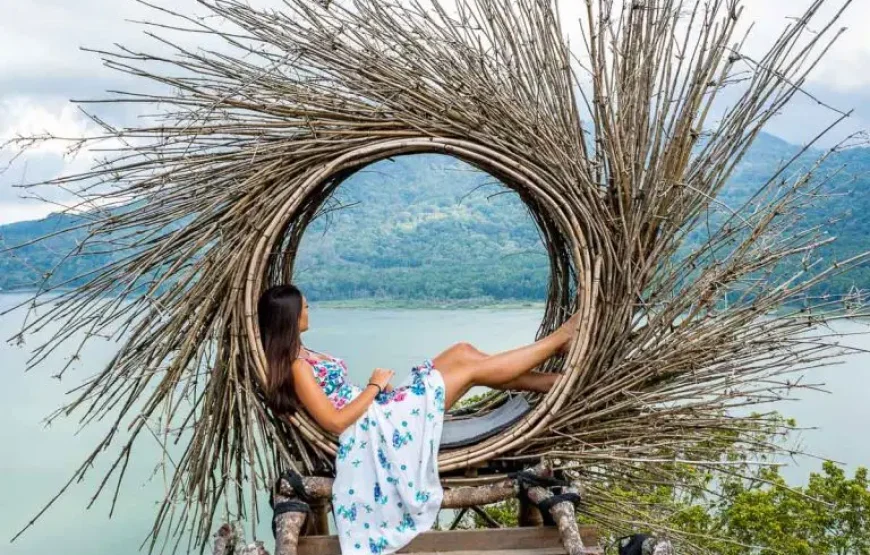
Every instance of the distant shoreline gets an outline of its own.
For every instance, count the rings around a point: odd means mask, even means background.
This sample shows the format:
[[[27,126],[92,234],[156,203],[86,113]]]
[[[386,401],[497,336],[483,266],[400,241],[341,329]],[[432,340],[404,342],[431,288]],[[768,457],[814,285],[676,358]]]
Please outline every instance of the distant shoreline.
[[[312,308],[338,308],[342,309],[389,310],[469,310],[532,309],[543,310],[547,307],[545,301],[537,301],[517,299],[496,300],[488,298],[420,300],[416,299],[363,298],[359,299],[346,299],[310,301]],[[18,290],[0,290],[0,296],[26,295],[36,291],[20,289]],[[796,307],[786,305],[773,313],[785,310],[792,310]],[[68,290],[56,289],[51,293],[60,293]],[[858,320],[866,321],[865,317]]]
[[[468,309],[544,309],[546,305],[545,301],[537,301],[517,299],[501,300],[495,300],[487,298],[418,300],[414,299],[387,299],[363,298],[361,299],[346,299],[310,301],[312,308],[372,309],[422,309],[445,310]],[[0,295],[10,296],[15,295],[24,296],[34,293],[35,290],[17,289],[19,290],[0,290]],[[50,294],[60,293],[67,290],[55,289]]]
[[[506,300],[503,301],[484,299],[454,299],[432,300],[388,299],[349,299],[345,300],[311,301],[313,307],[329,308],[394,309],[503,309],[536,308],[544,309],[547,304],[543,301]]]

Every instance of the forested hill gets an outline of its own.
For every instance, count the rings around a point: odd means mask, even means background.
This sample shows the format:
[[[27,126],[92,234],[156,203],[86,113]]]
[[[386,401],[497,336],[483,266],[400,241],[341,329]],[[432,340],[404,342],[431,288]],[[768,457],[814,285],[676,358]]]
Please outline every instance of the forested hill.
[[[326,207],[330,211],[310,224],[303,239],[296,268],[296,282],[312,301],[369,297],[420,300],[466,299],[497,300],[544,300],[549,269],[546,254],[530,215],[517,196],[488,176],[455,159],[440,155],[414,155],[385,160],[364,169],[340,186]],[[869,248],[866,238],[870,228],[870,173],[870,149],[854,149],[835,154],[827,163],[829,169],[847,166],[827,187],[834,195],[807,214],[808,224],[847,214],[832,230],[839,238],[825,256],[845,257]],[[83,232],[62,235],[0,256],[0,288],[7,290],[31,288],[85,236]],[[780,163],[800,149],[769,135],[760,136],[721,197],[728,204],[739,202],[771,176]],[[45,219],[0,226],[0,240],[7,245],[17,245],[76,223],[78,218],[56,214]],[[51,275],[52,283],[61,283],[108,263],[112,254],[98,254],[68,259]],[[867,265],[829,283],[830,293],[845,292],[852,286],[870,287],[870,269]],[[807,161],[819,153],[809,152]]]

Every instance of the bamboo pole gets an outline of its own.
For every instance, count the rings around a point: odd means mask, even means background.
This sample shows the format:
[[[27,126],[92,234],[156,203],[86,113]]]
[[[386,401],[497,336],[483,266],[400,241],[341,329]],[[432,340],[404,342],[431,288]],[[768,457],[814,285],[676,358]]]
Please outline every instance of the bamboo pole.
[[[562,22],[555,1],[458,0],[450,11],[437,0],[426,6],[368,0],[285,0],[278,11],[256,9],[241,0],[200,0],[213,17],[198,19],[169,8],[156,8],[179,25],[149,25],[221,40],[228,49],[193,50],[165,40],[174,57],[119,47],[114,51],[93,50],[109,68],[153,85],[145,92],[110,93],[109,98],[76,100],[100,132],[91,137],[59,137],[46,134],[11,138],[4,146],[21,151],[64,139],[74,153],[110,141],[107,159],[82,172],[22,186],[55,186],[78,195],[85,206],[99,206],[63,231],[88,233],[65,258],[111,253],[111,262],[61,284],[46,270],[14,342],[55,322],[60,331],[33,349],[29,370],[77,333],[86,337],[54,374],[59,379],[82,354],[86,343],[113,325],[126,338],[111,361],[84,382],[49,420],[76,413],[84,425],[104,421],[108,431],[26,529],[75,482],[82,479],[109,445],[117,446],[93,497],[112,495],[113,508],[135,443],[145,434],[166,449],[185,437],[182,455],[162,462],[170,484],[156,515],[149,549],[169,535],[192,529],[198,545],[208,541],[218,508],[231,505],[238,515],[288,466],[308,475],[333,469],[337,441],[306,414],[276,415],[264,405],[265,363],[256,322],[256,300],[267,286],[293,281],[297,250],[308,225],[331,210],[331,195],[353,171],[390,156],[426,152],[454,156],[491,175],[526,203],[550,260],[546,305],[537,338],[554,330],[575,310],[584,316],[568,354],[550,360],[542,370],[563,374],[547,395],[530,396],[534,409],[509,430],[475,445],[438,453],[442,474],[501,460],[533,464],[545,456],[581,473],[597,520],[616,529],[630,522],[650,528],[667,526],[609,494],[611,484],[629,480],[680,481],[673,461],[683,461],[724,473],[732,471],[719,457],[728,437],[742,438],[748,455],[774,455],[780,448],[753,440],[759,425],[784,433],[788,427],[769,416],[732,418],[733,409],[786,399],[807,386],[795,377],[850,353],[823,324],[868,316],[861,293],[834,300],[817,296],[817,287],[867,261],[867,252],[833,263],[820,257],[829,224],[807,225],[800,214],[814,203],[823,202],[837,174],[828,165],[844,141],[818,155],[811,148],[850,113],[832,108],[802,88],[809,74],[840,34],[836,24],[850,0],[816,0],[757,57],[746,55],[739,1],[662,0],[652,9],[640,2],[586,1],[576,22]],[[737,206],[725,206],[720,195],[769,121],[797,95],[808,95],[837,117]],[[134,125],[121,127],[89,110],[125,104],[154,110]],[[462,495],[496,499],[513,487],[506,484]],[[493,485],[501,480],[483,475],[468,482],[443,476],[444,484]],[[564,39],[569,23],[581,33],[579,48]]]

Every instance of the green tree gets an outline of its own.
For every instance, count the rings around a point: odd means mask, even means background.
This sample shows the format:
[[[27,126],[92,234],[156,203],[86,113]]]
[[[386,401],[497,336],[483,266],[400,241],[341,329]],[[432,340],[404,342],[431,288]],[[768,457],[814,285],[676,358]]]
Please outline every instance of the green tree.
[[[681,553],[712,553],[724,555],[870,555],[870,487],[867,468],[859,467],[852,478],[837,464],[826,460],[818,472],[811,472],[806,486],[790,486],[780,474],[778,465],[772,465],[768,454],[747,448],[747,442],[757,445],[770,445],[786,439],[777,425],[765,427],[759,426],[748,437],[725,431],[716,445],[701,445],[699,450],[718,449],[728,472],[708,470],[686,463],[672,463],[679,480],[676,484],[655,483],[656,467],[639,465],[635,480],[611,484],[609,490],[611,507],[622,507],[627,511],[622,515],[640,522],[656,522],[682,545]],[[517,526],[518,501],[513,499],[485,507],[486,513],[504,526]],[[485,527],[487,523],[477,514],[469,513],[460,527],[467,528]],[[777,423],[787,428],[794,428],[794,421],[781,419]],[[581,513],[577,518],[582,524],[593,521]],[[626,529],[613,531],[613,536],[634,532]],[[658,530],[653,530],[637,530],[655,534]]]

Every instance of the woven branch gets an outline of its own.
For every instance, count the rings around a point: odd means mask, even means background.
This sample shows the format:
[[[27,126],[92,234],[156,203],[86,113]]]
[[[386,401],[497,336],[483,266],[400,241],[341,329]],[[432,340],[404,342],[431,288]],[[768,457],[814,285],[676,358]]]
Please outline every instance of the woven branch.
[[[94,498],[120,484],[133,444],[145,434],[169,445],[183,437],[184,452],[171,463],[167,496],[156,517],[152,543],[191,528],[196,542],[206,542],[221,510],[236,518],[287,467],[306,474],[331,470],[337,440],[303,413],[285,421],[265,409],[261,388],[265,368],[254,311],[256,297],[268,286],[293,280],[295,256],[303,233],[344,179],[363,166],[388,156],[425,152],[449,153],[485,171],[519,194],[539,228],[552,265],[540,337],[556,328],[577,308],[585,318],[571,353],[544,368],[565,375],[516,427],[478,445],[440,453],[439,468],[446,473],[499,457],[534,460],[550,454],[581,471],[593,511],[604,524],[622,525],[631,513],[607,492],[612,480],[652,479],[669,484],[679,479],[667,464],[680,459],[728,472],[718,456],[725,432],[744,437],[768,417],[737,417],[725,411],[786,397],[800,385],[787,375],[821,365],[845,352],[830,333],[807,337],[805,332],[832,319],[866,314],[860,301],[834,315],[835,304],[807,296],[813,286],[865,259],[864,255],[825,267],[815,253],[825,241],[823,228],[801,229],[800,212],[808,202],[823,202],[824,167],[788,160],[743,206],[727,208],[714,199],[767,121],[787,104],[838,32],[832,26],[842,12],[820,22],[818,0],[755,60],[743,55],[739,2],[715,0],[586,1],[579,25],[583,44],[571,50],[554,3],[542,0],[460,0],[450,7],[434,2],[285,0],[280,11],[256,10],[240,0],[200,0],[215,18],[196,18],[162,8],[184,30],[223,41],[224,51],[187,51],[167,41],[172,57],[125,49],[98,53],[108,67],[160,85],[166,93],[120,92],[109,98],[77,102],[143,105],[157,115],[132,128],[117,128],[92,114],[104,134],[72,142],[76,150],[108,140],[117,146],[90,171],[31,185],[64,186],[103,208],[88,214],[89,237],[69,256],[109,249],[117,258],[49,301],[38,297],[62,285],[40,287],[30,307],[50,306],[25,324],[19,338],[49,322],[63,322],[62,331],[34,351],[34,366],[74,332],[90,338],[115,324],[127,339],[109,365],[75,391],[75,398],[56,415],[78,413],[84,424],[107,418],[109,433],[69,481],[78,480],[122,429],[129,432]],[[736,99],[713,121],[721,91],[731,87]],[[33,147],[50,136],[12,140],[11,146]],[[747,453],[776,449],[747,440]]]

